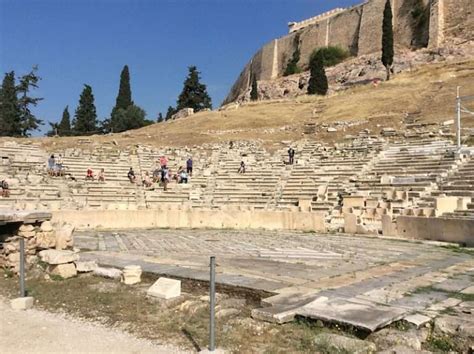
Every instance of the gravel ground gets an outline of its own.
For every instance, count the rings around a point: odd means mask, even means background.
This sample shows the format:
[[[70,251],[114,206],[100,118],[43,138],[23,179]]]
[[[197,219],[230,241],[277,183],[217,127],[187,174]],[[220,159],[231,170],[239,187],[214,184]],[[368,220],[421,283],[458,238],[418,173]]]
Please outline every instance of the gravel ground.
[[[150,341],[136,338],[120,330],[107,328],[99,325],[86,322],[63,315],[54,314],[44,311],[33,309],[25,311],[15,311],[10,308],[8,300],[0,297],[0,352],[4,354],[11,353],[168,353],[184,353],[186,352],[175,347],[164,345],[157,345]]]

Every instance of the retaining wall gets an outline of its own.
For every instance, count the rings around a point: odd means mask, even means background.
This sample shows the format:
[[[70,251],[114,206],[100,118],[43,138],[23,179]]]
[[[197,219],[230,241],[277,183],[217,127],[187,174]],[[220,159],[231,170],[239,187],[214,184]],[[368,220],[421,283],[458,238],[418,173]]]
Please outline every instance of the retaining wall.
[[[241,210],[173,210],[121,210],[57,211],[53,212],[52,222],[66,222],[80,229],[96,228],[101,229],[169,228],[210,228],[219,229],[223,228],[234,229],[264,229],[273,230],[284,229],[325,232],[324,219],[324,213],[304,212],[269,211]]]

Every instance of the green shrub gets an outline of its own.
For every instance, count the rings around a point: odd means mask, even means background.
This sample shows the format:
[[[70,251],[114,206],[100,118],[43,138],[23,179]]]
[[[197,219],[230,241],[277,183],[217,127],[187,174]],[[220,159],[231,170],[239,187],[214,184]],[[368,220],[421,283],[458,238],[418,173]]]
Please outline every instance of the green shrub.
[[[322,47],[315,50],[313,52],[311,55],[311,58],[319,54],[322,57],[324,66],[328,67],[336,65],[347,59],[350,55],[349,51],[340,47],[336,46],[330,46],[326,47]]]

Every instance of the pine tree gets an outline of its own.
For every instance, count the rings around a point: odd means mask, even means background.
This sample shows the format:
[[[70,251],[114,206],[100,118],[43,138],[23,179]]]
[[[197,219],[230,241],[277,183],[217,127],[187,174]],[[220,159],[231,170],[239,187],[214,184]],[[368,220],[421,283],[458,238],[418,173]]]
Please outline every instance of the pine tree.
[[[0,136],[21,136],[22,132],[21,125],[21,113],[19,107],[15,82],[15,75],[13,71],[5,74],[0,92]]]
[[[159,123],[163,122],[164,118],[161,112],[159,112],[157,119],[157,123]]]
[[[383,16],[382,35],[382,55],[381,60],[386,69],[387,80],[391,79],[390,78],[390,72],[394,69],[392,69],[394,54],[394,42],[393,35],[392,16],[393,18],[390,0],[386,0]]]
[[[66,106],[63,112],[61,121],[60,122],[57,127],[58,131],[59,136],[67,136],[71,134],[70,113],[69,115],[68,106]]]
[[[257,80],[255,75],[252,75],[252,82],[250,95],[250,99],[253,101],[259,100],[258,99],[258,85]]]
[[[44,98],[32,97],[29,94],[30,90],[33,89],[38,88],[38,82],[42,79],[35,72],[39,69],[35,65],[32,70],[27,74],[19,78],[19,83],[15,90],[19,96],[18,105],[20,112],[20,127],[22,136],[29,136],[29,130],[37,130],[42,123],[42,120],[37,118],[30,110],[30,106],[34,107]]]
[[[308,94],[326,95],[328,88],[328,82],[325,71],[323,63],[323,58],[321,54],[317,53],[311,57],[309,65],[310,67],[310,78],[308,86]]]
[[[182,91],[178,99],[177,103],[176,112],[184,108],[193,108],[195,112],[197,112],[206,109],[212,109],[211,99],[207,92],[206,85],[199,83],[200,78],[199,74],[200,74],[197,70],[196,66],[191,66],[188,68],[189,72],[187,77],[184,82],[184,86]]]
[[[74,132],[80,135],[81,134],[93,133],[97,131],[97,119],[96,108],[94,104],[94,98],[91,86],[86,84],[80,96],[79,104],[75,112],[74,125]]]

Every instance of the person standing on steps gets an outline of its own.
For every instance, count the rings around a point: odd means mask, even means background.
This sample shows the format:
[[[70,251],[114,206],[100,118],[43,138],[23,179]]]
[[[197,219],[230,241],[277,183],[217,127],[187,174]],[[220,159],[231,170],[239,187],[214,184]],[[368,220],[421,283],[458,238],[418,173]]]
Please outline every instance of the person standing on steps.
[[[189,158],[186,163],[186,171],[189,176],[192,177],[193,167],[193,162],[192,157],[189,157]]]
[[[288,150],[289,162],[290,166],[291,165],[294,163],[294,159],[295,151],[291,146]]]

